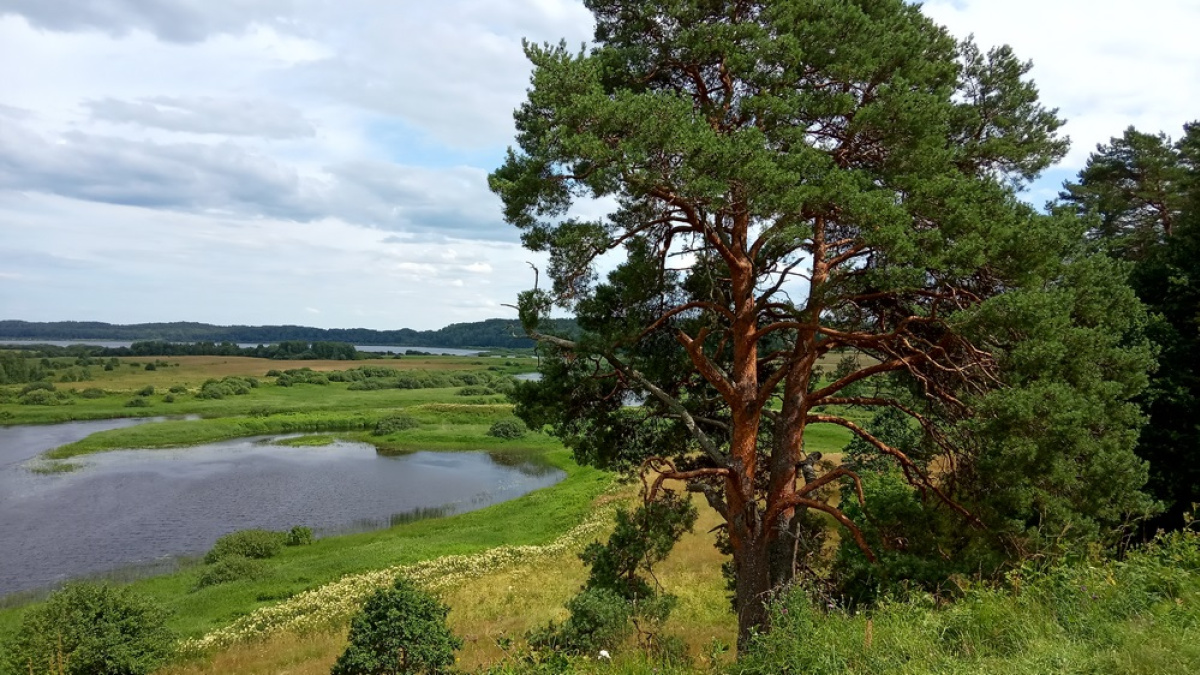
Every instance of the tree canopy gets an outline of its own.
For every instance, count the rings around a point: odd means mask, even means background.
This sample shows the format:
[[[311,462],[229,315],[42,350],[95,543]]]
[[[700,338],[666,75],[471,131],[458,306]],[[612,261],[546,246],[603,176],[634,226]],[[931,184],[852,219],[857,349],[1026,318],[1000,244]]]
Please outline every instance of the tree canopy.
[[[1067,213],[1043,215],[1019,201],[1015,191],[1066,152],[1057,115],[1041,105],[1025,64],[1007,46],[984,52],[969,40],[958,41],[903,0],[665,1],[586,0],[597,21],[593,47],[578,52],[561,45],[526,45],[534,69],[527,101],[516,111],[517,143],[489,180],[527,248],[549,253],[548,283],[523,294],[518,304],[525,329],[548,349],[543,383],[518,390],[518,413],[533,425],[551,424],[584,462],[644,470],[650,500],[665,480],[685,480],[723,516],[736,579],[735,601],[742,640],[768,620],[763,606],[769,590],[794,579],[802,524],[810,511],[835,519],[869,560],[878,556],[862,529],[827,493],[837,481],[850,485],[851,499],[864,499],[858,471],[818,461],[804,450],[807,431],[818,425],[841,426],[893,466],[926,511],[952,515],[963,528],[989,533],[1015,553],[1066,531],[1086,538],[1146,505],[1137,494],[1146,472],[1130,451],[1141,416],[1127,400],[1144,386],[1149,351],[1135,336],[1143,318],[1118,263],[1086,254],[1082,224]],[[895,410],[919,433],[919,447],[909,452],[872,433],[862,415]],[[575,310],[579,336],[558,336],[541,323],[554,305]],[[579,202],[613,206],[604,218],[582,217]],[[622,259],[602,281],[596,261],[615,251]]]
[[[1180,528],[1184,514],[1200,501],[1200,360],[1196,357],[1200,350],[1200,123],[1185,124],[1183,137],[1175,143],[1163,132],[1153,136],[1130,128],[1093,153],[1076,181],[1065,184],[1059,203],[1092,221],[1089,236],[1113,257],[1134,263],[1130,281],[1137,294],[1153,313],[1147,333],[1158,348],[1158,368],[1141,400],[1150,419],[1138,442],[1137,453],[1150,463],[1149,490],[1168,507],[1153,527]]]

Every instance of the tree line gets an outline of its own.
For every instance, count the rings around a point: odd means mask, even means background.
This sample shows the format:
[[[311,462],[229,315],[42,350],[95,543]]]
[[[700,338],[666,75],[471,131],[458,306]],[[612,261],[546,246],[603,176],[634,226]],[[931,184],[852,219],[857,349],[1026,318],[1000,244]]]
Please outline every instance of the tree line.
[[[101,322],[31,322],[15,320],[0,320],[0,338],[15,340],[86,340],[242,343],[277,343],[287,341],[340,342],[353,344],[466,348],[528,348],[535,345],[512,320],[490,319],[485,321],[453,324],[436,330],[419,331],[411,329],[377,330],[359,328],[343,329],[324,329],[291,325],[269,326],[223,326],[190,322],[150,323],[120,325]],[[571,332],[572,320],[556,319],[558,330]]]

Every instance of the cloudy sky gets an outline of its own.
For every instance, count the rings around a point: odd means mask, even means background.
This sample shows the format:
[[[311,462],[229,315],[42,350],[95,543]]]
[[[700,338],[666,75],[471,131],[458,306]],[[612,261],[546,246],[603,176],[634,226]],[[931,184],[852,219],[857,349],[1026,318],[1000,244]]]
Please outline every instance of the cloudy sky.
[[[511,110],[522,101],[529,76],[520,38],[580,44],[592,34],[590,16],[580,3],[566,0],[0,0],[0,319],[203,322],[420,329],[513,314],[503,306],[532,281],[516,233],[499,218],[499,201],[486,190],[486,174],[499,163],[512,135]],[[1200,43],[1192,34],[1200,22],[1200,1],[1183,0],[926,0],[925,11],[958,35],[974,34],[983,45],[1011,44],[1022,58],[1032,59],[1043,99],[1068,118],[1073,152],[1027,194],[1039,206],[1079,169],[1090,150],[1130,125],[1177,136],[1183,122],[1200,117]]]

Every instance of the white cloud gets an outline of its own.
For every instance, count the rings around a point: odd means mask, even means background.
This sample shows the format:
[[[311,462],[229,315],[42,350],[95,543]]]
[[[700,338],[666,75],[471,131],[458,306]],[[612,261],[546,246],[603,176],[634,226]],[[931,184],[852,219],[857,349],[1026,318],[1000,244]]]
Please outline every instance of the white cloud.
[[[1139,3],[1113,0],[925,0],[924,12],[962,38],[973,33],[983,47],[1010,44],[1021,59],[1033,61],[1032,78],[1037,82],[1044,104],[1058,108],[1067,121],[1064,131],[1073,138],[1072,150],[1063,165],[1077,171],[1098,143],[1105,143],[1131,125],[1148,132],[1164,132],[1177,137],[1183,124],[1200,116],[1200,40],[1194,37],[1200,22],[1200,4],[1194,0],[1157,0]]]
[[[234,3],[199,0],[52,0],[0,0],[0,14],[10,13],[23,16],[38,28],[63,31],[96,30],[118,38],[137,30],[149,32],[166,41],[187,43],[201,41],[215,34],[243,32],[253,25],[285,20],[296,4],[291,0],[240,0]]]
[[[261,136],[278,139],[311,136],[315,134],[314,126],[294,107],[282,101],[228,98],[155,96],[131,101],[108,98],[84,102],[93,119],[122,124],[137,124],[171,131],[210,134]]]
[[[460,252],[456,261],[439,258],[440,242],[414,242],[385,245],[386,232],[333,219],[302,223],[266,218],[253,219],[223,218],[120,205],[94,204],[52,195],[10,196],[0,199],[0,210],[8,215],[0,223],[0,260],[4,260],[5,315],[30,320],[98,320],[124,323],[179,320],[255,324],[302,323],[324,327],[436,328],[454,321],[473,321],[508,314],[501,306],[530,284],[524,262],[531,255],[515,244],[459,240],[449,242]],[[463,267],[487,264],[494,269],[461,284]]]
[[[0,0],[0,257],[5,319],[187,320],[227,323],[295,323],[318,320],[324,326],[425,327],[512,313],[503,306],[533,281],[525,261],[542,259],[517,247],[517,232],[501,222],[499,200],[486,189],[486,173],[498,164],[513,135],[512,111],[525,97],[529,71],[519,40],[579,43],[591,37],[592,18],[578,0],[445,0],[440,3],[306,0]],[[1191,34],[1200,21],[1196,0],[1159,0],[1134,6],[1112,0],[927,0],[924,10],[960,37],[974,32],[983,45],[1012,44],[1020,57],[1033,60],[1043,100],[1067,116],[1075,148],[1065,164],[1030,192],[1031,202],[1053,195],[1054,183],[1072,175],[1092,148],[1133,124],[1144,130],[1173,133],[1200,112],[1200,44]],[[612,209],[611,201],[581,203],[577,215],[597,218]]]

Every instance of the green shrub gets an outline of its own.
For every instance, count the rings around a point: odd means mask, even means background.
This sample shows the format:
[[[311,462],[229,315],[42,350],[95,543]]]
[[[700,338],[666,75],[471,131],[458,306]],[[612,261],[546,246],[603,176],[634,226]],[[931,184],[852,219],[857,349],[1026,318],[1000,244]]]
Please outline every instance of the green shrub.
[[[136,395],[144,397],[152,396],[155,392],[155,387],[152,385],[147,385],[138,391]]]
[[[590,569],[589,577],[582,591],[565,604],[570,616],[561,624],[552,624],[529,635],[530,645],[578,654],[586,654],[615,647],[627,637],[636,625],[640,634],[659,641],[662,627],[676,604],[675,596],[660,592],[647,580],[653,577],[652,566],[667,558],[675,544],[684,533],[691,530],[697,517],[697,512],[689,497],[666,492],[664,498],[642,506],[632,512],[621,510],[615,514],[616,525],[606,544],[590,543],[579,556]]]
[[[228,376],[220,380],[210,379],[205,381],[196,396],[199,399],[222,399],[227,396],[248,394],[252,388],[258,387],[258,381],[253,378],[246,378],[235,376]]]
[[[158,366],[154,363],[147,363],[144,368],[145,371],[156,371]]]
[[[375,428],[372,433],[377,436],[386,435],[415,428],[421,425],[418,420],[411,415],[403,414],[397,414],[382,419],[377,423]]]
[[[54,391],[43,389],[36,389],[23,394],[19,398],[19,403],[23,405],[35,405],[50,406],[59,405],[59,400]]]
[[[488,396],[496,394],[493,390],[485,386],[467,386],[460,389],[456,394],[460,396]]]
[[[10,673],[65,673],[69,675],[141,675],[156,670],[172,652],[175,638],[166,627],[167,612],[152,601],[127,589],[95,584],[73,584],[53,593],[44,604],[35,606],[25,614],[20,630],[5,650]]]
[[[279,553],[285,542],[286,535],[284,533],[258,529],[248,529],[234,532],[220,537],[206,555],[204,559],[206,563],[214,563],[223,558],[230,556],[237,556],[260,559],[273,557]]]
[[[162,399],[164,403],[174,403],[176,399],[173,394],[167,394]]]
[[[523,437],[526,433],[528,429],[523,421],[515,417],[509,417],[493,423],[487,432],[489,436],[506,439],[514,439]]]
[[[535,648],[560,650],[566,653],[593,654],[602,649],[613,649],[633,631],[629,620],[633,614],[633,605],[615,590],[604,588],[590,588],[582,591],[565,603],[571,617],[560,625],[552,623],[541,629],[531,631],[528,637],[529,644]]]
[[[124,405],[124,407],[136,408],[139,407],[150,407],[151,405],[150,401],[145,398],[138,397],[128,400]]]
[[[188,392],[187,387],[182,385],[175,385],[169,388],[169,392],[173,394],[183,394]]]
[[[308,545],[313,542],[313,533],[310,527],[302,526],[293,526],[286,535],[285,546],[293,546]]]
[[[38,381],[36,382],[32,382],[24,386],[21,391],[21,394],[27,394],[36,391],[45,391],[52,392],[56,391],[56,387],[51,382],[43,381]]]
[[[393,587],[377,591],[365,604],[362,611],[352,620],[348,646],[332,668],[331,675],[384,675],[449,673],[452,669],[455,650],[461,648],[463,642],[452,634],[445,623],[449,609],[435,598],[417,587],[413,582],[402,577],[397,579]]]
[[[95,387],[89,387],[78,392],[79,397],[87,399],[98,399],[104,397],[107,393],[103,390]]]
[[[261,560],[253,559],[240,555],[227,555],[206,566],[202,572],[197,582],[197,589],[245,579],[255,579],[260,578],[266,574],[266,565]]]

